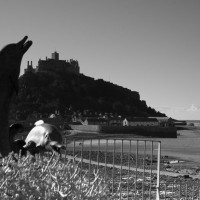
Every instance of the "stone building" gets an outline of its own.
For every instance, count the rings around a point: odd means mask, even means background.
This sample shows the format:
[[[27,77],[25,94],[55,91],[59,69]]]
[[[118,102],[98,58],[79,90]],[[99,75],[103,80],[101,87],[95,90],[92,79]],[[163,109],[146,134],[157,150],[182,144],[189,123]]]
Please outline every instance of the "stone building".
[[[59,57],[59,53],[56,52],[56,51],[52,54],[51,58],[47,58],[47,56],[45,60],[43,60],[39,59],[38,64],[35,69],[34,69],[32,65],[32,61],[31,61],[30,65],[28,60],[27,69],[23,72],[31,72],[48,71],[54,71],[69,72],[73,73],[78,74],[80,73],[80,69],[79,64],[77,60],[70,59],[69,61],[64,60],[60,60]]]

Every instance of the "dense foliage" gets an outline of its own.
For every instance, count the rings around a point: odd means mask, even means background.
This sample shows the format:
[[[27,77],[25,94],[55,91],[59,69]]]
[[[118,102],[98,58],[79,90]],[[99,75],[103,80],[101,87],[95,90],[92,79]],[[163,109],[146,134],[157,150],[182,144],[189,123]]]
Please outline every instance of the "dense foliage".
[[[98,200],[100,199],[102,200],[113,199],[116,194],[110,195],[110,192],[99,173],[95,171],[90,174],[90,182],[89,180],[87,171],[81,171],[79,164],[74,162],[71,160],[66,160],[66,163],[62,161],[57,158],[52,159],[48,159],[48,157],[39,158],[39,157],[35,160],[30,156],[20,158],[16,155],[18,162],[14,161],[11,153],[9,157],[2,159],[1,163],[2,167],[0,169],[0,199],[5,200],[11,199],[20,200],[28,200],[45,199],[52,200],[50,199],[77,200],[81,199],[90,200],[94,199]]]
[[[53,113],[57,110],[61,111],[61,115],[69,114],[69,110],[78,111],[82,113],[87,110],[92,112],[105,113],[105,112],[125,116],[165,116],[165,115],[156,111],[152,108],[147,106],[145,101],[140,100],[139,93],[105,81],[101,79],[95,80],[82,74],[76,75],[78,74],[69,73],[57,70],[52,71],[52,69],[48,71],[40,71],[36,73],[27,72],[19,78],[19,87],[20,89],[18,95],[14,100],[11,113],[19,113],[22,118],[26,119],[29,114],[36,113],[48,114]]]

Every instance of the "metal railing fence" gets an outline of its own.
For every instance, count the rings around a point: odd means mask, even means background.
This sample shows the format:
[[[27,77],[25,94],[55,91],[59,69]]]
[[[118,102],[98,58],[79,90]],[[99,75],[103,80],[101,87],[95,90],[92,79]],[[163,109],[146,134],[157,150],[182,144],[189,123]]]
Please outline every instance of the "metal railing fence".
[[[145,199],[152,200],[159,199],[160,173],[160,151],[161,144],[159,141],[145,140],[121,139],[82,139],[77,141],[75,140],[70,141],[65,141],[66,147],[65,155],[65,159],[73,159],[79,163],[81,170],[85,173],[87,171],[89,182],[94,170],[98,172],[103,179],[104,184],[109,190],[112,195],[115,194],[117,197],[117,199],[124,199],[128,200],[135,199]]]
[[[146,140],[124,139],[75,139],[68,141],[65,137],[66,150],[64,153],[64,160],[71,159],[78,162],[84,175],[87,170],[88,180],[91,181],[93,177],[93,170],[98,171],[103,178],[104,186],[109,187],[111,194],[117,193],[117,199],[128,200],[178,200],[200,200],[200,179],[182,179],[182,181],[177,181],[176,176],[174,181],[166,179],[166,176],[161,164],[161,141]]]
[[[104,185],[109,189],[111,194],[116,194],[117,198],[115,199],[130,200],[172,200],[200,200],[200,179],[186,179],[182,178],[182,182],[178,177],[173,177],[173,173],[171,174],[166,172],[163,163],[161,163],[161,141],[145,140],[123,139],[82,139],[80,140],[65,141],[66,144],[65,159],[69,158],[79,162],[82,172],[87,171],[89,182],[94,170],[99,172],[100,176],[103,177]],[[167,176],[171,176],[170,180],[168,180]]]
[[[111,193],[117,193],[117,199],[128,200],[155,200],[200,200],[200,179],[184,179],[181,181],[177,181],[175,176],[174,181],[170,180],[171,181],[166,180],[166,175],[163,179],[162,167],[160,157],[161,159],[161,142],[157,141],[149,140],[121,139],[75,139],[68,141],[65,137],[66,150],[64,154],[65,163],[68,158],[78,162],[83,172],[88,172],[88,180],[91,181],[93,177],[93,171],[97,170],[103,179],[104,185],[108,187]],[[23,135],[20,139],[24,139]]]

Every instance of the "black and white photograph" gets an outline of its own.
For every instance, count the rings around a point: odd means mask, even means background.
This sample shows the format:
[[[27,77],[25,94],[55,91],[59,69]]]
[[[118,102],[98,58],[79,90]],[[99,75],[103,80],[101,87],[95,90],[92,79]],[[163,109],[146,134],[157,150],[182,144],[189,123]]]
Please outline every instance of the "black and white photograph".
[[[200,85],[200,0],[0,0],[0,189],[0,199],[5,200],[116,200],[200,200],[200,94],[198,86]]]

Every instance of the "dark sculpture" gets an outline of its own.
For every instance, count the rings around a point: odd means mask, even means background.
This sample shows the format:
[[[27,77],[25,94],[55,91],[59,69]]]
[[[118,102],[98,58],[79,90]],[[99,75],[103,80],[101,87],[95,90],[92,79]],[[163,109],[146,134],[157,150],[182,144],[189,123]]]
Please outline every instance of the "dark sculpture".
[[[27,41],[28,37],[26,35],[20,42],[12,44],[10,44],[4,47],[0,52],[0,152],[3,157],[8,155],[11,150],[11,148],[9,142],[9,119],[8,121],[10,102],[11,104],[11,99],[14,93],[18,94],[18,81],[20,70],[21,63],[22,59],[23,56],[30,47],[32,45],[32,41]]]
[[[24,130],[24,128],[22,124],[15,123],[15,124],[10,125],[9,130],[9,139],[11,151],[17,154],[21,154],[21,156],[25,156],[27,155],[27,151],[26,150],[23,146],[26,144],[24,140],[22,139],[15,139],[15,136],[19,133],[23,132]]]

